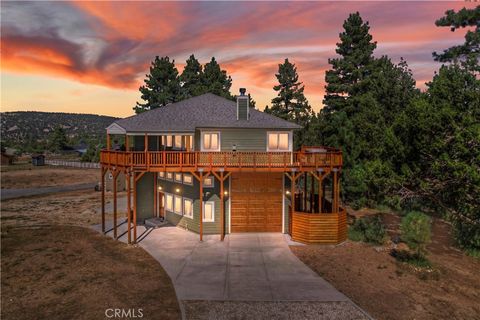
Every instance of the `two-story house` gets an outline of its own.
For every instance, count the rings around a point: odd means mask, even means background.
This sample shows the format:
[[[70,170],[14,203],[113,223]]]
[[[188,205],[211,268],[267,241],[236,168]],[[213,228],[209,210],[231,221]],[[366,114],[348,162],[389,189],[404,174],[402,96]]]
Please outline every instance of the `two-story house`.
[[[205,94],[116,121],[107,128],[107,149],[101,152],[102,182],[106,173],[111,173],[115,180],[121,173],[126,176],[127,200],[128,243],[137,241],[136,226],[153,217],[163,217],[171,224],[199,234],[201,240],[204,234],[219,234],[223,241],[225,234],[237,232],[281,232],[290,234],[293,240],[309,243],[338,243],[346,240],[346,214],[339,204],[339,175],[342,164],[342,155],[339,150],[325,147],[302,147],[299,151],[293,150],[293,131],[302,128],[295,124],[249,107],[246,91],[242,88],[236,102],[211,94]],[[117,192],[114,187],[114,236],[117,237]],[[102,225],[105,232],[105,195],[102,187]],[[123,147],[112,147],[112,139],[125,141]]]

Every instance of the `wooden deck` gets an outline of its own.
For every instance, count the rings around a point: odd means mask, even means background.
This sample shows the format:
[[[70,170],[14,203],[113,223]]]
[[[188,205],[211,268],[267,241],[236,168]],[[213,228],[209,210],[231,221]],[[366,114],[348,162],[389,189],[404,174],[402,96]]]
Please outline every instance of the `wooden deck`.
[[[342,166],[342,155],[341,151],[330,149],[320,153],[310,153],[306,151],[292,152],[202,152],[196,151],[192,152],[180,151],[112,151],[102,150],[100,156],[100,162],[103,167],[129,168],[133,171],[151,171],[153,172],[164,171],[168,172],[199,171],[268,171],[272,172],[299,171],[318,171],[319,169],[338,168]]]
[[[346,210],[341,207],[339,213],[313,213],[293,212],[291,216],[292,220],[292,225],[291,234],[292,240],[303,243],[310,244],[337,244],[347,240],[347,223]]]

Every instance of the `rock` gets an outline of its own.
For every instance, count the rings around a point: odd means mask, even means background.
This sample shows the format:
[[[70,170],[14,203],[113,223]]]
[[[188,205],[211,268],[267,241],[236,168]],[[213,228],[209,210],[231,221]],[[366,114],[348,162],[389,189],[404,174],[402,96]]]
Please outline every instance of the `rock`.
[[[408,251],[409,249],[408,245],[402,242],[401,242],[396,245],[396,249],[399,251]]]

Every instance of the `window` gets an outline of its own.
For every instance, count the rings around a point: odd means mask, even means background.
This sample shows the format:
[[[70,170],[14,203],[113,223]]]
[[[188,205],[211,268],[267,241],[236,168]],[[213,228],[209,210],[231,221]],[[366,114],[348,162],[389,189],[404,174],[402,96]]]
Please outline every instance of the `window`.
[[[193,185],[193,176],[189,174],[184,174],[183,177],[183,183],[186,184]]]
[[[186,217],[193,218],[193,201],[190,199],[184,198],[183,202],[184,206],[184,214]]]
[[[289,145],[289,133],[279,133],[281,132],[273,133],[269,132],[268,135],[268,145],[267,150],[270,151],[288,151],[290,150]]]
[[[203,215],[203,221],[206,222],[214,222],[214,202],[212,201],[206,201],[208,202],[204,202]]]
[[[213,176],[209,176],[204,178],[204,187],[214,187],[214,178]]]
[[[173,199],[173,195],[169,194],[165,194],[165,199],[166,201],[165,206],[166,210],[171,211],[173,212],[174,210]]]
[[[174,147],[180,149],[182,148],[182,136],[180,136],[176,135],[175,137],[174,135]]]
[[[180,182],[182,182],[182,174],[180,173],[175,173],[175,181]]]
[[[167,172],[166,175],[166,179],[169,180],[173,180],[173,173],[171,172]]]
[[[159,172],[158,174],[159,178],[163,178],[161,179],[165,178],[165,172]]]
[[[168,135],[167,137],[166,135],[166,146],[168,147],[172,147],[172,136]]]
[[[219,137],[220,133],[218,132],[203,132],[202,135],[202,150],[205,151],[220,151],[220,144]]]
[[[175,213],[176,213],[181,215],[183,212],[182,201],[182,197],[180,196],[175,195],[174,198],[174,209]]]

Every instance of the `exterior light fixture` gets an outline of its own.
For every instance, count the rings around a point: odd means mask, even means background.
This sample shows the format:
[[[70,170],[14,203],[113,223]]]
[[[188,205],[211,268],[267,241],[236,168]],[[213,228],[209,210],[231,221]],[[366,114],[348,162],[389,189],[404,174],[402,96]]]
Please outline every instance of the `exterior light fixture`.
[[[181,191],[179,190],[181,189],[177,188],[174,190],[178,193]]]
[[[163,190],[162,186],[158,186],[158,190],[160,191]]]
[[[228,191],[224,191],[224,195],[227,196],[228,195]]]
[[[287,189],[285,193],[287,194],[285,195],[290,195],[291,192],[288,190]]]

